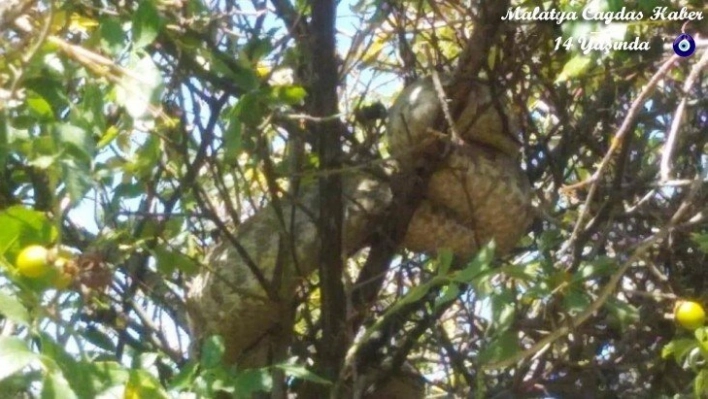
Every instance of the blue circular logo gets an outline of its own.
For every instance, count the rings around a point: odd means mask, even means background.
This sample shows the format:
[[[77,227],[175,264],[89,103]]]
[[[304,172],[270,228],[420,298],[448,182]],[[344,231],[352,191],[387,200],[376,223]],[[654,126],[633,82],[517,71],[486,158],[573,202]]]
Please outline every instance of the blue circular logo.
[[[677,55],[683,57],[687,57],[691,55],[695,52],[696,46],[694,39],[690,35],[686,34],[682,34],[677,37],[673,43],[673,49]]]

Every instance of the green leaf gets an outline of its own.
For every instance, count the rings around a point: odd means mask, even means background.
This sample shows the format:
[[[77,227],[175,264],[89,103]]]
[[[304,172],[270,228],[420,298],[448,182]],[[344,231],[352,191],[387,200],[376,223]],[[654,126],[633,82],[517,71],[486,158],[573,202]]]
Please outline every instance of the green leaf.
[[[131,370],[129,379],[125,389],[126,390],[125,397],[130,397],[158,399],[166,399],[170,397],[164,391],[160,383],[157,379],[145,370]]]
[[[634,306],[616,298],[610,298],[605,304],[605,306],[608,310],[611,316],[619,322],[622,331],[625,331],[629,326],[636,325],[639,321],[639,310]]]
[[[30,148],[28,152],[29,156],[36,157],[42,155],[46,155],[54,157],[58,157],[59,155],[60,149],[57,145],[57,141],[55,135],[51,134],[42,134],[41,136],[32,138],[30,143]]]
[[[4,254],[6,259],[13,264],[19,251],[26,246],[33,244],[47,245],[55,241],[57,237],[57,232],[55,227],[42,212],[32,210],[20,205],[14,205],[0,212],[0,251],[0,255]]]
[[[694,331],[694,335],[700,347],[704,353],[708,354],[708,328],[706,327],[700,327],[702,328],[698,328]]]
[[[13,296],[0,292],[0,313],[8,319],[16,323],[23,325],[29,325],[30,321],[30,317],[29,313],[22,303]]]
[[[206,369],[214,368],[220,365],[225,351],[224,339],[221,336],[215,335],[206,338],[202,347],[202,351],[200,361],[202,367]]]
[[[66,350],[63,346],[59,345],[47,334],[43,333],[41,336],[41,349],[45,359],[45,363],[50,363],[55,364],[60,368],[71,387],[80,397],[94,397],[98,392],[94,385],[90,370],[90,364],[79,362],[66,352]]]
[[[94,143],[86,130],[78,126],[67,124],[59,124],[56,128],[57,137],[59,142],[68,147],[71,153],[76,156],[77,159],[87,164],[91,163],[94,150]]]
[[[227,127],[224,133],[224,160],[227,162],[232,162],[237,160],[242,150],[242,122],[236,117],[238,116],[232,114]]]
[[[221,54],[213,52],[206,48],[202,47],[198,50],[198,56],[203,57],[203,61],[207,64],[205,66],[220,75],[230,79],[235,85],[246,93],[251,92],[258,88],[260,84],[260,79],[257,73],[249,61],[243,56],[239,56],[228,58]]]
[[[39,371],[34,370],[23,373],[17,373],[0,381],[0,392],[8,398],[24,398],[28,387],[36,383],[41,381],[43,377]]]
[[[197,272],[199,268],[197,263],[183,254],[162,245],[158,245],[151,251],[157,262],[157,266],[161,273],[168,275],[176,269],[191,275]]]
[[[81,95],[81,100],[77,107],[73,109],[69,119],[69,123],[80,127],[85,131],[83,141],[90,146],[83,151],[92,155],[95,150],[95,141],[93,137],[101,136],[106,129],[106,87],[97,83],[84,85]]]
[[[436,308],[438,308],[443,305],[458,298],[460,294],[460,288],[458,284],[452,284],[445,286],[441,296],[436,300],[435,304]]]
[[[15,337],[0,337],[0,366],[0,381],[21,370],[34,361],[38,359],[38,355],[29,349],[25,341]]]
[[[708,369],[703,368],[699,371],[695,378],[694,383],[694,394],[696,398],[704,398],[706,393],[708,393]]]
[[[269,38],[255,37],[248,41],[244,47],[243,51],[249,58],[251,62],[255,62],[261,59],[266,56],[273,51],[273,45]]]
[[[696,347],[690,351],[687,355],[684,360],[684,364],[682,366],[690,368],[694,370],[704,366],[704,362],[705,356],[699,347]]]
[[[613,11],[615,12],[620,11],[625,2],[620,0],[607,0],[607,7],[609,11]]]
[[[88,342],[94,345],[99,348],[103,349],[109,352],[113,352],[116,348],[115,344],[111,338],[107,334],[92,326],[90,326],[85,330],[83,331],[81,336]]]
[[[453,277],[455,281],[462,283],[469,283],[491,269],[491,263],[494,251],[493,244],[491,244],[482,248],[474,259],[462,270],[456,273]]]
[[[41,399],[73,399],[78,397],[71,388],[68,382],[61,372],[56,371],[46,375],[41,394]]]
[[[273,367],[280,369],[284,371],[286,375],[320,384],[331,385],[331,382],[313,373],[308,370],[303,366],[291,364],[278,364]]]
[[[234,381],[235,392],[238,393],[238,398],[245,398],[250,397],[251,394],[257,392],[267,392],[272,390],[273,383],[271,374],[269,368],[262,368],[260,369],[250,369],[244,370],[237,375]]]
[[[130,116],[136,119],[150,119],[152,115],[150,107],[156,105],[161,96],[163,84],[163,79],[159,70],[150,56],[145,56],[137,61],[130,69],[130,73],[124,75],[116,89],[116,102],[120,105],[124,107]]]
[[[512,278],[520,282],[528,283],[531,285],[535,285],[539,280],[540,275],[542,272],[539,262],[533,262],[526,264],[504,269],[504,274],[508,277]]]
[[[92,361],[89,366],[90,374],[97,391],[102,391],[109,387],[125,383],[129,378],[129,372],[125,367],[118,363],[113,361],[99,361],[101,362]]]
[[[152,43],[157,37],[160,30],[160,17],[157,9],[154,5],[152,1],[148,0],[139,1],[139,5],[133,16],[132,23],[133,42],[136,48],[140,49]]]
[[[694,348],[698,345],[695,339],[683,338],[675,339],[671,341],[663,347],[661,355],[662,359],[666,359],[673,356],[677,363],[680,363],[683,358]]]
[[[59,157],[55,156],[44,155],[42,156],[38,156],[28,163],[32,166],[42,170],[47,170],[52,167],[55,163]]]
[[[454,256],[453,252],[448,249],[443,249],[438,252],[438,256],[437,260],[438,264],[438,276],[446,276],[448,273],[452,264]]]
[[[563,299],[563,305],[565,310],[572,316],[574,316],[585,310],[590,304],[591,302],[589,298],[585,293],[575,289],[571,289]]]
[[[81,398],[93,398],[97,397],[99,393],[104,391],[110,387],[120,384],[124,384],[128,379],[128,371],[122,366],[115,362],[79,360],[75,359],[75,354],[69,354],[64,346],[58,344],[47,334],[41,333],[41,343],[42,353],[46,359],[50,360],[58,366],[74,392]]]
[[[491,296],[492,314],[492,326],[496,329],[496,333],[508,330],[514,321],[515,313],[514,299],[512,294],[509,290],[505,290],[498,294]]]
[[[236,118],[243,123],[250,126],[258,126],[261,122],[265,114],[266,110],[263,100],[262,94],[258,93],[250,93],[245,95],[239,100],[234,109]]]
[[[162,154],[161,151],[160,141],[156,137],[151,135],[137,151],[137,159],[132,163],[126,165],[125,170],[136,175],[138,178],[148,178],[153,173],[154,169],[157,165]]]
[[[301,103],[305,98],[307,94],[306,90],[302,87],[298,86],[279,86],[274,88],[275,93],[278,100],[283,103],[287,105],[297,105]]]
[[[115,18],[102,18],[100,21],[100,25],[99,29],[101,40],[101,47],[111,54],[116,55],[122,51],[124,47],[125,33],[121,25]]]
[[[550,228],[550,229],[543,231],[540,236],[539,241],[539,246],[541,250],[545,251],[554,248],[561,242],[563,238],[559,229]]]
[[[90,169],[85,165],[77,163],[70,159],[66,159],[62,164],[63,180],[70,199],[70,205],[74,206],[81,202],[92,187],[93,182],[90,173]]]
[[[28,99],[33,99],[34,101],[30,106],[30,110],[42,119],[47,120],[54,120],[59,115],[69,106],[69,101],[66,94],[66,89],[63,82],[47,75],[27,79],[23,84],[29,91]],[[44,107],[50,106],[49,111]]]
[[[592,61],[590,57],[582,55],[577,55],[570,60],[564,65],[563,69],[556,79],[555,83],[558,84],[570,80],[579,76],[585,72],[589,67]]]
[[[430,282],[425,284],[419,285],[414,287],[400,299],[397,305],[401,306],[414,303],[418,301],[424,297],[429,291],[431,287]]]
[[[195,378],[199,370],[199,363],[191,361],[184,365],[176,376],[172,380],[169,386],[171,390],[183,390],[192,386]]]
[[[492,341],[490,345],[482,349],[479,355],[479,360],[480,364],[494,363],[511,357],[519,351],[519,346],[517,337],[515,332],[511,331],[507,331]]]
[[[111,387],[125,384],[129,378],[129,372],[125,367],[115,361],[103,361],[76,359],[76,354],[69,354],[64,346],[57,344],[47,333],[40,333],[41,345],[43,358],[49,360],[59,368],[68,382],[72,390],[81,398],[96,398],[102,392]]]
[[[35,95],[30,94],[26,100],[30,113],[32,114],[40,120],[51,120],[55,118],[54,113],[50,104],[42,97]]]
[[[704,233],[692,233],[691,236],[692,241],[699,245],[700,250],[705,253],[708,253],[708,234]]]
[[[176,237],[180,235],[184,232],[185,226],[185,218],[174,215],[165,222],[162,238],[169,239]],[[180,251],[176,250],[175,246],[171,246],[172,252],[175,252],[180,255],[184,255]],[[186,266],[189,270],[193,269],[188,265],[178,265],[178,269]],[[194,261],[187,257],[185,258],[190,264],[194,264]]]
[[[243,90],[247,92],[256,90],[259,86],[260,82],[258,75],[252,68],[240,65],[235,65],[235,71],[226,66],[221,60],[215,59],[215,68],[222,71],[233,80],[234,84]]]
[[[116,188],[114,192],[114,198],[119,201],[127,199],[132,199],[140,197],[143,192],[141,185],[136,183],[120,183]]]
[[[577,282],[585,281],[590,279],[608,275],[616,269],[616,261],[613,260],[607,257],[598,257],[590,262],[581,264],[577,273],[574,274],[572,281]]]
[[[7,120],[6,116],[4,112],[0,111],[0,165],[5,165],[7,160],[9,146],[8,135],[8,129]]]
[[[110,126],[101,137],[97,145],[97,149],[102,149],[111,143],[115,138],[119,136],[120,130],[115,126]]]

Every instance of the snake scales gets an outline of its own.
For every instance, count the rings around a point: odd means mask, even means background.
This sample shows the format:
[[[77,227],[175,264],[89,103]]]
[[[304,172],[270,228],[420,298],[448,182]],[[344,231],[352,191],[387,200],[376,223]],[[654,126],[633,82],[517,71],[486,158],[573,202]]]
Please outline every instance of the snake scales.
[[[207,335],[220,334],[225,338],[227,362],[237,362],[242,367],[259,367],[269,364],[271,350],[287,344],[292,333],[293,298],[297,285],[317,268],[318,251],[317,224],[311,216],[317,214],[318,200],[316,187],[304,190],[296,203],[281,201],[283,213],[288,221],[293,215],[294,224],[283,225],[272,206],[266,207],[237,228],[236,238],[268,281],[273,281],[278,261],[282,261],[277,295],[269,297],[236,249],[227,242],[218,244],[208,257],[209,270],[205,270],[192,282],[188,297],[188,304],[195,340]],[[481,83],[472,85],[466,104],[456,121],[454,130],[463,142],[453,148],[432,176],[420,207],[415,211],[402,245],[411,251],[432,252],[442,248],[452,249],[458,256],[469,257],[482,245],[494,239],[498,254],[509,252],[525,232],[531,221],[529,185],[517,162],[518,146],[509,131],[510,124],[504,106],[493,101],[489,87]],[[441,119],[442,108],[431,77],[418,81],[404,89],[391,108],[387,128],[391,152],[403,168],[415,162],[408,150],[431,134]],[[343,228],[345,253],[351,254],[362,248],[366,237],[392,199],[390,186],[364,173],[344,175],[345,215]],[[290,245],[290,237],[294,237],[294,245]]]

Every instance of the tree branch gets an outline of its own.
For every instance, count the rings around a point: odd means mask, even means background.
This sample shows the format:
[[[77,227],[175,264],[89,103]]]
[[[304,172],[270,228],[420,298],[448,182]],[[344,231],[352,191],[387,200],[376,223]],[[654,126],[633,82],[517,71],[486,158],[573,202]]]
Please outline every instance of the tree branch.
[[[319,260],[319,270],[321,297],[321,313],[323,330],[322,345],[318,351],[318,360],[320,371],[326,378],[335,379],[340,369],[346,346],[345,324],[346,318],[346,306],[342,276],[344,257],[342,245],[343,237],[342,230],[343,218],[342,178],[340,174],[324,175],[319,178],[319,189],[320,201],[318,227],[321,248]],[[315,116],[324,118],[338,114],[338,97],[337,93],[338,77],[335,43],[336,2],[332,0],[311,0],[312,12],[310,44],[312,63],[310,85],[312,99],[310,113]],[[342,165],[342,155],[341,140],[345,128],[338,119],[326,119],[321,122],[311,124],[316,142],[321,170],[339,169]]]

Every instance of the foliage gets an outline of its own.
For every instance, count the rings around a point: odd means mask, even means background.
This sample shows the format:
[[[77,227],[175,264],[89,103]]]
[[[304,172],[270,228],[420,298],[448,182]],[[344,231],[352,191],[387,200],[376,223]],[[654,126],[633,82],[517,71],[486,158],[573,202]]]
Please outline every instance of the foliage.
[[[253,370],[224,363],[220,337],[207,338],[198,357],[192,353],[184,299],[190,279],[209,268],[204,256],[216,243],[239,238],[230,233],[270,203],[285,200],[300,187],[317,184],[323,164],[311,123],[335,119],[343,122],[341,170],[392,169],[381,121],[357,118],[362,107],[390,102],[405,81],[434,69],[451,70],[479,20],[480,2],[363,0],[339,2],[337,23],[339,115],[315,115],[312,99],[318,84],[303,39],[309,33],[300,22],[313,20],[311,1],[102,0],[10,0],[0,6],[0,392],[10,397],[74,398],[213,397],[220,391],[242,396],[283,387],[295,392],[307,381],[330,388],[338,382],[321,376],[322,296],[319,275],[306,277],[298,293],[293,342],[288,361]],[[513,102],[523,149],[523,167],[534,187],[537,221],[513,254],[494,260],[492,246],[461,266],[445,250],[436,255],[401,252],[386,271],[385,283],[344,348],[364,360],[345,365],[409,364],[426,378],[428,394],[457,396],[572,397],[580,391],[594,397],[666,397],[708,394],[708,328],[698,328],[693,337],[666,318],[677,298],[691,298],[706,305],[708,236],[706,185],[708,111],[705,46],[690,58],[678,60],[665,48],[682,29],[707,35],[703,25],[645,19],[617,24],[579,22],[506,24],[486,57],[484,76],[498,84]],[[20,250],[32,244],[61,249],[72,278],[71,286],[59,290],[48,281],[20,276],[13,265]],[[555,40],[594,31],[617,38],[651,41],[651,51],[584,52],[576,47],[555,49]],[[648,15],[649,5],[708,12],[702,1],[654,0],[641,3]],[[364,250],[348,258],[343,280],[352,282],[369,254]],[[551,3],[558,10],[579,10],[590,2],[561,0]],[[623,8],[623,1],[591,2],[613,12]],[[532,9],[540,3],[520,0],[512,4]]]

